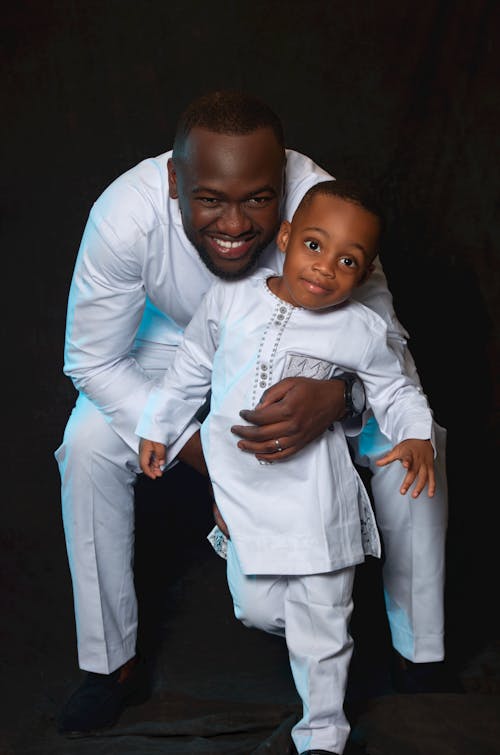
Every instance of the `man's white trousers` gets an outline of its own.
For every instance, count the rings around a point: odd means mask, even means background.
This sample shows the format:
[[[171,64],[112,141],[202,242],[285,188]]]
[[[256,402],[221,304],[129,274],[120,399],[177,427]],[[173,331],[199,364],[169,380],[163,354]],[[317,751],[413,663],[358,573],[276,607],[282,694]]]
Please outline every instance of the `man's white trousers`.
[[[97,409],[85,397],[80,396],[67,424],[63,441],[56,453],[61,475],[63,518],[74,596],[79,662],[82,669],[99,673],[110,673],[134,655],[137,630],[137,607],[133,576],[134,526],[134,482],[139,471],[137,454],[121,440]],[[404,473],[398,462],[379,469],[372,463],[380,449],[374,441],[369,450],[360,448],[357,460],[370,465],[376,513],[385,549],[384,584],[393,644],[410,661],[437,661],[443,658],[444,619],[443,613],[444,564],[447,505],[444,466],[444,431],[436,436],[442,443],[436,460],[438,469],[438,492],[432,500],[422,494],[416,501],[398,492]]]

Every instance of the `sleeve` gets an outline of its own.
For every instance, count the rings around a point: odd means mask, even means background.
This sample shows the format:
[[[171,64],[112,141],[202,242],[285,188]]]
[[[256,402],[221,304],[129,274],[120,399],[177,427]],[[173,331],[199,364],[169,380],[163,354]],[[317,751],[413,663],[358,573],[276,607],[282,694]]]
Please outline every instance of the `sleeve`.
[[[358,373],[364,384],[368,401],[382,432],[395,444],[409,438],[424,439],[431,439],[434,444],[432,411],[422,390],[404,371],[398,358],[387,344],[387,337],[384,325],[369,337],[363,360]]]
[[[146,242],[143,238],[132,248],[126,248],[105,225],[105,221],[98,216],[94,206],[85,229],[77,258],[69,295],[66,329],[64,371],[72,380],[77,390],[85,394],[99,409],[121,437],[135,449],[138,443],[133,430],[152,383],[130,353],[145,306],[145,294],[142,277],[142,263]]]
[[[143,412],[136,427],[137,436],[165,444],[168,447],[175,443],[190,424],[199,408],[203,405],[210,388],[214,355],[218,344],[220,313],[220,286],[216,282],[204,298],[186,329],[181,343],[177,350],[173,363],[164,376],[162,383],[152,388]]]

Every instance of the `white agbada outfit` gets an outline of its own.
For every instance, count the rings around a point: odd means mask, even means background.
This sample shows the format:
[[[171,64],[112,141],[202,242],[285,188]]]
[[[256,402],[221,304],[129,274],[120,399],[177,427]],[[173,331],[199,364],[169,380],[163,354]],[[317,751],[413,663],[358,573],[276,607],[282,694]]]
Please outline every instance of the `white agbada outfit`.
[[[249,624],[257,603],[261,624],[275,632],[276,615],[282,616],[282,628],[290,650],[292,665],[304,703],[304,717],[293,734],[298,751],[315,746],[342,752],[349,729],[342,713],[351,643],[344,620],[346,602],[350,600],[343,580],[341,616],[333,609],[326,625],[317,617],[317,606],[327,604],[340,575],[327,573],[342,571],[363,561],[365,553],[380,556],[380,544],[368,496],[352,462],[340,422],[287,461],[262,465],[253,455],[239,451],[231,436],[230,427],[238,421],[240,406],[255,406],[265,389],[283,377],[298,376],[327,379],[337,370],[357,373],[363,381],[369,402],[382,431],[395,444],[407,438],[432,438],[432,416],[422,392],[405,376],[393,351],[387,346],[386,325],[377,314],[355,301],[346,302],[327,312],[312,312],[281,301],[269,290],[266,280],[273,271],[263,271],[237,283],[218,282],[212,287],[186,329],[183,340],[161,385],[152,390],[136,434],[169,446],[181,436],[211,388],[210,411],[201,429],[203,449],[216,501],[231,534],[228,571],[237,614]],[[293,582],[309,590],[309,575],[322,575],[322,590],[316,585],[316,598],[307,605],[308,623],[296,616],[304,611],[303,603],[294,599],[285,614],[285,590],[266,601],[267,615],[262,605],[262,580],[246,580],[243,575],[301,575]],[[322,647],[335,649],[329,670],[311,663],[320,637]],[[321,700],[327,693],[325,683],[331,692],[318,711],[310,698]],[[303,651],[299,661],[294,650],[298,642]]]
[[[93,672],[110,673],[134,655],[137,629],[137,608],[133,579],[134,515],[134,483],[138,472],[136,426],[152,386],[171,362],[184,331],[202,297],[215,279],[201,262],[197,252],[185,235],[177,199],[169,198],[167,164],[170,152],[142,162],[116,179],[93,205],[81,243],[69,295],[65,352],[65,371],[80,393],[56,456],[61,473],[63,518],[73,586],[80,667]],[[374,469],[374,487],[379,525],[387,521],[385,585],[393,609],[389,613],[394,643],[407,657],[419,660],[436,660],[442,657],[443,623],[442,605],[446,496],[415,505],[409,496],[403,506],[392,471]],[[386,320],[389,340],[408,371],[419,382],[406,343],[406,333],[397,320],[381,265],[355,295]],[[283,215],[290,218],[307,188],[330,176],[304,155],[289,150]],[[281,271],[281,256],[272,244],[262,257],[261,265]],[[377,431],[361,451],[366,465],[379,450],[376,442],[382,437]],[[191,426],[171,451],[173,457],[197,426]]]

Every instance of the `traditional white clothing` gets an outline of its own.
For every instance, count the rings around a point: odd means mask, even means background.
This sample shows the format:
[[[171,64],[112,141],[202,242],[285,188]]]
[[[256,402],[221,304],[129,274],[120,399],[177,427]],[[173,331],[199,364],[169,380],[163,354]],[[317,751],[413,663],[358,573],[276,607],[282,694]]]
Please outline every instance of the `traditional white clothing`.
[[[177,200],[169,197],[167,167],[168,152],[142,162],[116,179],[94,204],[81,243],[69,296],[64,369],[80,393],[56,456],[61,474],[63,517],[74,596],[80,668],[109,674],[135,654],[137,609],[133,577],[134,513],[133,507],[134,481],[138,472],[136,426],[154,381],[159,379],[172,360],[184,330],[202,297],[215,279],[203,264],[184,231]],[[440,660],[443,652],[443,620],[444,542],[447,504],[445,494],[426,501],[422,493],[417,507],[411,498],[399,496],[392,466],[373,470],[377,483],[375,504],[391,523],[387,533],[395,545],[395,559],[387,559],[384,569],[394,611],[390,629],[396,628],[399,649],[412,660]],[[388,338],[408,372],[419,382],[406,343],[407,335],[396,318],[382,268],[378,263],[375,272],[355,294],[387,322]],[[309,186],[331,177],[307,157],[287,150],[287,169],[283,215],[289,219]],[[271,245],[262,257],[262,265],[281,271],[282,255]],[[197,426],[192,425],[171,451],[173,457]],[[373,458],[372,450],[365,449],[362,464]],[[402,528],[401,539],[391,524],[395,519]],[[422,521],[415,536],[414,517]],[[432,531],[427,537],[427,520]]]
[[[347,627],[352,608],[353,567],[364,559],[364,553],[380,556],[380,544],[367,493],[352,463],[340,422],[295,455],[278,463],[261,464],[254,456],[240,451],[231,437],[230,428],[237,420],[241,405],[254,407],[265,389],[286,376],[328,379],[338,370],[358,373],[363,381],[368,400],[382,430],[394,444],[406,438],[431,438],[433,418],[424,396],[402,372],[399,361],[387,344],[386,325],[378,315],[358,302],[348,301],[328,311],[314,312],[285,303],[271,292],[266,281],[274,272],[264,271],[239,282],[216,282],[187,326],[173,363],[160,385],[152,390],[136,434],[169,446],[183,433],[211,388],[210,411],[201,428],[202,445],[217,504],[232,536],[228,546],[228,579],[237,617],[247,625],[285,636],[296,686],[304,705],[304,716],[291,732],[298,751],[320,748],[342,753],[350,730],[343,709],[352,644]]]
[[[276,464],[260,464],[253,454],[240,452],[229,429],[238,421],[241,406],[255,407],[264,391],[283,377],[297,376],[327,379],[336,371],[356,372],[363,381],[370,405],[384,434],[396,443],[406,438],[432,438],[432,416],[424,395],[403,372],[394,352],[387,346],[386,325],[376,313],[352,300],[319,314],[284,302],[270,291],[266,279],[275,273],[269,269],[237,282],[216,282],[185,330],[184,338],[161,385],[152,389],[136,433],[169,446],[181,436],[211,388],[211,410],[201,429],[202,444],[218,507],[228,527],[245,574],[315,574],[335,570],[361,562],[366,552],[379,556],[379,546],[370,512],[369,498],[353,466],[341,422],[289,459]],[[362,544],[360,518],[369,542]]]

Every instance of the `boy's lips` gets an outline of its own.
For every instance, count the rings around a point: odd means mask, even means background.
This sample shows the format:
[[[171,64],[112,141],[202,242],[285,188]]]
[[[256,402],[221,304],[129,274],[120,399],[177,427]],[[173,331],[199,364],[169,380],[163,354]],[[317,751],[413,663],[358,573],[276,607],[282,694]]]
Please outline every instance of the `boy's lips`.
[[[331,293],[331,289],[328,288],[322,284],[316,281],[303,278],[303,282],[305,286],[311,293],[318,294],[324,294]]]
[[[216,252],[216,254],[227,259],[239,259],[245,256],[253,246],[255,238],[255,235],[249,238],[233,240],[224,239],[219,237],[212,236],[208,236],[207,240],[212,250]]]

